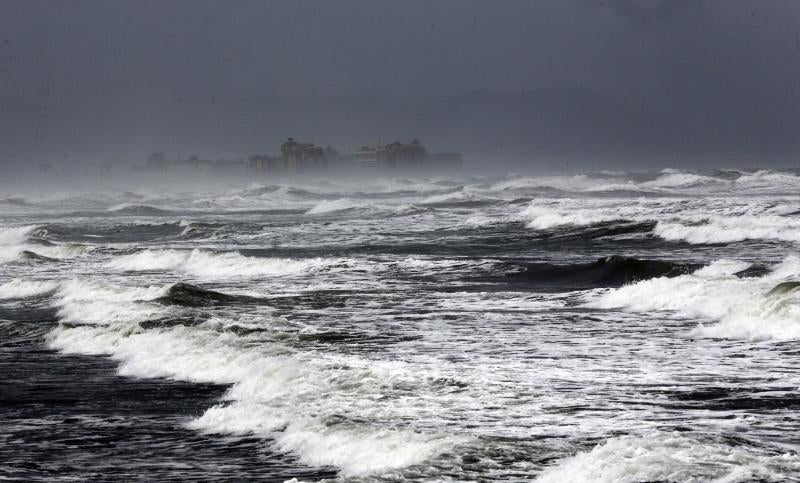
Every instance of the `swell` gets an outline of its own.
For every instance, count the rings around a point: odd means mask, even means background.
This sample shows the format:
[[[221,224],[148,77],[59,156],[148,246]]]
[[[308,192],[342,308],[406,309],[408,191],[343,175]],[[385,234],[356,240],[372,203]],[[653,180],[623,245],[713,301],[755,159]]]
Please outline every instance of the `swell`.
[[[590,263],[560,265],[548,263],[540,263],[530,264],[523,271],[506,274],[510,281],[545,287],[571,289],[580,289],[606,287],[616,287],[638,281],[661,277],[675,277],[693,272],[703,266],[695,263],[682,263],[658,260],[645,260],[620,256],[609,256]]]
[[[153,300],[153,301],[161,304],[185,307],[205,307],[223,305],[230,305],[244,303],[263,303],[263,299],[247,296],[225,294],[220,292],[202,288],[198,286],[182,282],[178,282],[169,287],[165,294]]]
[[[34,226],[0,227],[0,263],[53,262],[63,259],[77,257],[92,249],[92,247],[74,243],[56,243],[47,238],[49,232],[46,226],[32,225]]]
[[[587,303],[590,307],[606,309],[623,309],[629,312],[653,313],[659,312],[668,317],[700,319],[701,323],[687,333],[687,336],[718,339],[742,339],[756,341],[800,339],[800,284],[797,280],[800,258],[792,255],[787,257],[764,273],[764,268],[744,262],[732,260],[718,260],[701,269],[675,277],[644,280],[609,291],[594,294]]]
[[[533,234],[532,237],[543,240],[563,241],[564,240],[585,240],[626,235],[634,235],[636,234],[651,235],[657,223],[653,221],[648,221],[640,222],[621,219],[607,222],[601,222],[584,226],[570,226],[572,225],[561,226],[556,229],[539,231]]]
[[[330,265],[336,261],[324,258],[306,259],[284,259],[249,257],[237,252],[214,252],[197,249],[191,250],[176,250],[172,249],[156,250],[146,249],[129,254],[116,257],[107,263],[105,267],[128,272],[147,271],[174,271],[204,278],[222,278],[267,277],[294,274],[322,269]]]
[[[163,216],[173,214],[175,213],[169,210],[149,205],[124,204],[109,208],[108,211],[116,215],[148,216]]]

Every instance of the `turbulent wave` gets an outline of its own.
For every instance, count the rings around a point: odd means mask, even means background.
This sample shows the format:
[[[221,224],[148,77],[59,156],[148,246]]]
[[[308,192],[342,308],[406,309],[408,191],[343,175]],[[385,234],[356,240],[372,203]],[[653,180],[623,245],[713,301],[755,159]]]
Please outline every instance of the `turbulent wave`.
[[[762,215],[742,215],[733,217],[711,216],[707,219],[699,222],[689,223],[659,221],[654,230],[655,234],[667,240],[680,240],[695,244],[726,243],[758,239],[800,242],[800,218],[764,214]]]
[[[671,172],[663,174],[653,181],[645,182],[641,184],[642,187],[655,188],[676,188],[695,187],[708,184],[721,183],[726,183],[728,180],[691,173]]]
[[[168,317],[172,309],[150,301],[164,295],[165,290],[164,286],[134,287],[124,287],[77,279],[61,282],[57,288],[55,304],[58,308],[58,316],[64,322],[108,326],[119,332],[120,328],[132,328],[141,322]],[[123,333],[116,336],[124,337]]]
[[[359,201],[346,198],[341,198],[332,201],[324,200],[319,203],[304,213],[307,215],[316,215],[340,211],[344,211],[356,209],[370,209],[373,205]]]
[[[768,170],[760,170],[752,173],[742,173],[740,177],[735,181],[737,187],[759,192],[777,192],[796,190],[800,188],[800,176],[794,173],[780,172]]]
[[[750,240],[770,240],[800,243],[800,219],[795,213],[800,207],[800,201],[794,200],[778,203],[758,198],[752,199],[732,200],[721,197],[702,200],[653,199],[632,201],[571,199],[565,200],[534,200],[518,213],[506,220],[524,222],[528,228],[539,230],[551,230],[564,227],[588,226],[611,223],[653,223],[653,235],[669,241],[687,242],[693,244],[712,244],[729,243]]]
[[[472,206],[479,206],[488,205],[496,203],[501,200],[492,196],[488,193],[483,193],[471,188],[463,187],[457,190],[445,193],[431,195],[424,198],[419,202],[422,204],[440,208],[444,207],[457,206],[465,207]]]
[[[796,172],[671,170],[658,173],[598,173],[578,176],[379,180],[358,183],[336,180],[302,180],[272,185],[192,187],[193,192],[112,193],[28,195],[25,211],[0,201],[0,325],[3,333],[26,333],[25,347],[0,347],[0,366],[15,368],[20,355],[47,377],[10,377],[41,395],[54,384],[70,384],[48,372],[54,366],[79,378],[86,367],[99,367],[121,389],[97,400],[114,402],[91,424],[59,424],[58,435],[32,436],[28,446],[57,454],[65,442],[136,422],[141,440],[129,444],[176,448],[183,457],[201,440],[219,454],[220,467],[252,467],[252,452],[236,460],[240,442],[264,446],[263,464],[287,464],[300,473],[346,479],[496,481],[518,480],[569,481],[782,480],[800,473],[790,435],[797,433],[798,379],[792,364],[800,334],[800,258],[794,254],[800,230],[799,179]],[[187,414],[185,391],[169,402],[191,431],[165,423],[160,410],[144,414],[129,409],[152,393],[130,391],[146,378],[164,378],[159,387],[215,388]],[[66,353],[105,355],[109,358],[67,357],[35,350],[47,330],[47,346]],[[99,459],[89,437],[87,445],[62,454]],[[17,451],[15,439],[0,445],[0,457]],[[133,475],[140,462],[124,462],[121,470]],[[41,411],[47,424],[57,420],[47,407]],[[127,378],[111,378],[109,363]],[[152,463],[165,466],[176,461],[167,456]],[[30,434],[28,419],[15,434]],[[87,477],[76,468],[63,477]],[[115,404],[127,405],[124,416],[116,414]],[[58,362],[38,366],[40,355]],[[143,415],[152,423],[144,430],[138,425]]]
[[[722,482],[779,481],[788,478],[800,471],[800,458],[796,454],[779,452],[767,452],[744,446],[733,446],[723,441],[716,441],[712,438],[675,432],[656,431],[640,436],[622,436],[611,439],[589,451],[578,454],[545,471],[536,481],[543,483],[559,483],[569,481],[584,481],[618,483],[632,483],[646,481],[718,481]]]
[[[568,265],[558,265],[547,263],[532,264],[526,267],[524,271],[508,274],[509,278],[516,281],[522,281],[534,284],[538,286],[552,286],[574,288],[602,287],[617,286],[636,281],[660,277],[674,277],[694,271],[702,266],[697,264],[686,264],[656,260],[643,260],[618,256],[608,256],[591,263]]]
[[[239,295],[230,295],[211,290],[206,289],[187,283],[179,282],[169,287],[163,295],[153,300],[153,301],[161,304],[188,307],[204,307],[245,302],[252,303],[261,301],[254,297]]]
[[[18,253],[19,258],[25,260],[47,262],[52,262],[56,261],[56,259],[39,254],[29,250],[24,250]]]
[[[589,210],[580,208],[571,210],[566,210],[558,207],[556,203],[550,203],[544,206],[538,202],[533,202],[519,213],[519,217],[526,221],[526,225],[530,228],[539,229],[549,229],[562,226],[573,225],[582,226],[613,221],[626,221],[625,213],[615,209],[600,210],[592,209]]]
[[[0,203],[3,203],[11,205],[24,206],[29,205],[29,204],[24,198],[20,197],[7,197],[9,198],[4,198],[0,199]]]
[[[61,259],[76,257],[82,255],[93,248],[85,245],[72,243],[60,244],[53,243],[44,238],[47,232],[45,228],[40,226],[31,225],[16,227],[0,227],[0,264],[18,261],[51,262]]]
[[[147,216],[159,216],[168,215],[172,213],[171,211],[148,205],[141,205],[125,203],[108,208],[108,211],[118,215]]]
[[[721,260],[691,274],[672,278],[657,278],[625,286],[597,296],[588,305],[601,308],[617,308],[637,312],[655,312],[662,311],[674,314],[679,317],[704,319],[708,322],[691,331],[691,336],[756,340],[784,340],[800,338],[800,292],[793,290],[775,290],[776,286],[800,274],[800,257],[790,256],[762,277],[741,278],[735,275],[749,267],[746,263]]]
[[[379,429],[367,423],[369,408],[359,405],[363,401],[381,397],[396,384],[405,386],[416,383],[414,374],[393,364],[370,361],[356,357],[315,355],[293,351],[273,339],[264,339],[264,332],[243,336],[227,331],[218,331],[219,321],[196,325],[155,326],[141,323],[170,316],[176,309],[159,304],[166,297],[180,297],[182,306],[194,305],[197,297],[205,301],[227,300],[226,295],[189,286],[175,285],[168,287],[117,287],[76,280],[64,283],[57,293],[58,317],[73,325],[61,325],[48,335],[49,345],[67,353],[108,354],[120,363],[119,374],[144,378],[162,377],[187,381],[233,384],[225,397],[228,402],[211,408],[188,425],[192,428],[212,433],[252,434],[270,439],[276,450],[295,453],[302,462],[314,466],[336,466],[343,476],[358,476],[384,472],[421,463],[466,441],[463,437],[416,430],[403,424]]]
[[[185,240],[196,240],[210,237],[218,230],[224,227],[224,225],[217,223],[211,223],[195,222],[183,220],[178,224],[183,227],[183,229],[178,237]]]
[[[53,291],[58,287],[58,283],[53,281],[35,281],[19,279],[14,279],[1,285],[0,286],[0,300],[11,299],[22,299],[44,294]]]
[[[504,191],[508,190],[521,191],[532,190],[536,192],[550,192],[562,194],[569,193],[618,192],[635,192],[646,191],[631,180],[620,180],[605,176],[593,176],[580,174],[572,176],[514,177],[499,182],[493,185],[491,190]]]
[[[26,225],[28,226],[6,227],[0,227],[0,245],[9,245],[20,244],[24,242],[33,234],[42,229],[42,227],[35,225]]]
[[[248,257],[235,252],[216,253],[197,249],[191,250],[146,250],[128,255],[119,256],[107,263],[107,267],[118,270],[129,271],[156,271],[171,270],[203,278],[224,278],[277,276],[324,268],[336,262],[320,258],[302,259],[268,258]]]

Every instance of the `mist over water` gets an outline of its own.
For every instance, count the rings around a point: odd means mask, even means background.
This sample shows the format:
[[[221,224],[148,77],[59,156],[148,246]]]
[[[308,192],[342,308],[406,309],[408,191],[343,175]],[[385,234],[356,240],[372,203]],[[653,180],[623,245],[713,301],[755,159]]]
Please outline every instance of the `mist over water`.
[[[270,183],[236,180],[138,186],[76,187],[34,191],[4,187],[0,199],[0,363],[17,374],[4,383],[0,475],[33,480],[88,479],[115,474],[157,479],[262,478],[312,480],[333,478],[364,481],[428,480],[653,481],[788,481],[800,474],[797,440],[798,374],[793,368],[800,328],[797,231],[800,226],[800,173],[788,170],[661,171],[539,176],[465,176],[281,180]]]

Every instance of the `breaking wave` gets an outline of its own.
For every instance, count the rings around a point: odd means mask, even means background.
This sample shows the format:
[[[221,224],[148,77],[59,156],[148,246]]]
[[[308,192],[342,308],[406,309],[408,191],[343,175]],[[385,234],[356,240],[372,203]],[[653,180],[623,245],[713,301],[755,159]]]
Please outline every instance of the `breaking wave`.
[[[34,225],[14,227],[0,227],[0,264],[18,261],[35,261],[44,262],[79,256],[91,250],[90,246],[72,243],[60,244],[53,243],[44,238],[47,232],[45,227]]]
[[[777,215],[761,214],[763,215],[742,215],[733,217],[713,216],[700,222],[692,223],[671,222],[659,221],[654,230],[656,235],[667,240],[680,240],[695,244],[727,243],[757,239],[776,240],[794,242],[800,242],[800,218],[793,218]]]
[[[619,256],[608,256],[591,263],[567,265],[558,265],[547,263],[540,263],[528,265],[523,271],[509,274],[509,278],[515,281],[522,281],[534,284],[538,286],[551,286],[573,288],[581,288],[619,286],[631,282],[659,277],[675,277],[694,271],[702,266],[697,264],[686,264],[656,260],[643,260]]]
[[[677,241],[695,244],[712,244],[729,243],[750,240],[771,240],[800,243],[800,219],[797,215],[800,205],[795,199],[779,203],[757,198],[731,201],[725,198],[713,198],[702,200],[693,199],[603,200],[570,199],[564,200],[534,200],[515,215],[509,217],[505,220],[524,222],[529,229],[548,230],[572,226],[587,226],[606,223],[654,223],[652,234],[668,241]]]
[[[112,335],[124,338],[124,334],[119,333],[120,327],[130,328],[139,323],[168,316],[172,309],[150,301],[164,295],[166,289],[162,286],[136,287],[125,287],[85,280],[75,279],[61,282],[57,288],[55,305],[58,309],[58,315],[61,321],[76,324],[87,324],[113,327],[116,332]]]
[[[691,274],[670,278],[663,277],[639,282],[597,295],[588,302],[590,306],[609,309],[614,308],[635,312],[662,312],[684,318],[697,318],[708,321],[689,332],[688,336],[753,340],[787,340],[800,338],[800,290],[774,290],[779,284],[796,280],[800,271],[800,257],[790,256],[761,277],[740,277],[736,275],[748,268],[749,264],[735,261],[720,260]]]
[[[0,300],[11,299],[19,299],[32,297],[54,291],[58,286],[58,282],[48,281],[32,281],[20,279],[15,279],[0,285]]]
[[[659,177],[652,181],[642,183],[641,186],[651,188],[674,188],[695,187],[703,185],[718,183],[728,183],[728,181],[723,179],[691,173],[673,172],[669,172],[659,176]]]
[[[405,387],[416,383],[417,375],[402,364],[367,360],[358,357],[297,352],[280,343],[280,333],[271,328],[270,318],[262,319],[262,332],[247,335],[221,330],[228,322],[215,318],[196,325],[153,326],[144,322],[173,315],[184,308],[161,305],[162,297],[199,297],[206,301],[217,301],[229,296],[197,287],[177,284],[166,287],[118,287],[74,280],[63,284],[56,294],[59,318],[65,322],[48,335],[48,345],[66,353],[109,355],[120,364],[119,374],[143,378],[162,378],[233,385],[225,395],[226,402],[213,407],[187,425],[191,428],[211,433],[249,434],[268,439],[277,451],[292,453],[309,466],[337,466],[342,476],[360,476],[384,472],[421,463],[466,441],[463,437],[418,430],[404,421],[381,429],[369,423],[372,418],[382,419],[378,406],[360,404],[392,391],[394,385]]]
[[[367,209],[373,207],[371,204],[346,198],[341,198],[332,201],[324,200],[319,203],[304,213],[307,215],[313,215],[357,209]]]
[[[188,307],[203,307],[236,303],[239,302],[252,302],[260,300],[249,296],[235,295],[230,295],[206,289],[187,283],[179,282],[169,287],[163,295],[153,300],[161,304]]]
[[[733,446],[723,441],[675,432],[656,431],[640,436],[622,436],[613,438],[587,452],[580,453],[545,471],[536,481],[542,483],[587,482],[631,483],[646,481],[716,481],[729,483],[751,481],[781,481],[800,471],[800,458],[796,453],[782,452],[769,453],[745,446]]]
[[[526,227],[537,229],[550,229],[556,227],[571,225],[583,226],[613,221],[625,221],[624,214],[617,210],[610,209],[606,210],[590,210],[582,209],[566,210],[555,208],[549,205],[542,205],[537,202],[533,202],[519,213],[519,217],[526,222]]]
[[[148,205],[141,205],[124,203],[109,208],[108,211],[118,215],[147,216],[159,216],[171,214],[171,211]]]
[[[118,270],[129,271],[154,271],[171,270],[202,278],[225,278],[277,276],[324,268],[335,262],[324,258],[303,259],[269,258],[248,257],[235,252],[212,252],[195,249],[190,251],[166,249],[164,250],[146,250],[128,255],[122,255],[107,263],[107,267]]]

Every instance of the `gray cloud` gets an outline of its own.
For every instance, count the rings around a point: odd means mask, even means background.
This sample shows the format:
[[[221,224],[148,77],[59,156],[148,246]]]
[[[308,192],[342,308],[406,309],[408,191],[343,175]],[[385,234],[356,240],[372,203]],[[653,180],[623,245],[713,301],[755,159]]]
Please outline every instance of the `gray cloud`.
[[[603,0],[591,2],[601,7],[606,6],[636,26],[645,27],[655,22],[670,21],[686,13],[698,15],[703,11],[706,3],[702,0],[666,0],[648,1],[626,0]]]

